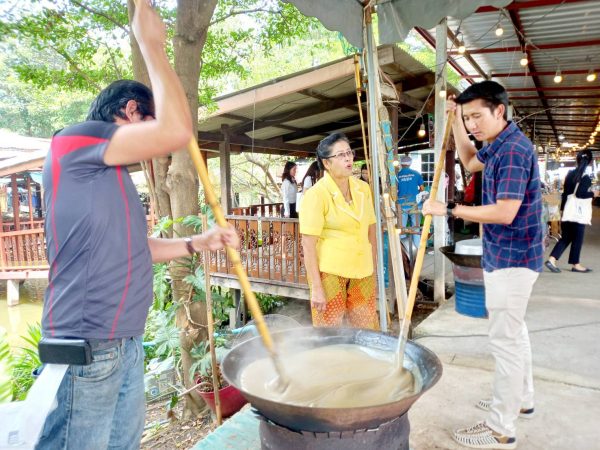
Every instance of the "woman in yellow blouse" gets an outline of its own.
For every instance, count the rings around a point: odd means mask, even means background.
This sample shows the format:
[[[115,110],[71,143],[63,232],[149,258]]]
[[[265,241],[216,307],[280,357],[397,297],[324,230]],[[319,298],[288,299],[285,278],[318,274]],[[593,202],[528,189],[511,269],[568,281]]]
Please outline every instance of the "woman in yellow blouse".
[[[376,304],[374,268],[376,261],[375,217],[371,194],[368,184],[353,177],[352,172],[354,152],[350,147],[348,139],[341,133],[335,133],[323,139],[317,147],[317,161],[326,175],[304,194],[300,214],[300,230],[306,268],[310,289],[313,326],[343,326],[345,318],[349,326],[379,330],[379,325]]]

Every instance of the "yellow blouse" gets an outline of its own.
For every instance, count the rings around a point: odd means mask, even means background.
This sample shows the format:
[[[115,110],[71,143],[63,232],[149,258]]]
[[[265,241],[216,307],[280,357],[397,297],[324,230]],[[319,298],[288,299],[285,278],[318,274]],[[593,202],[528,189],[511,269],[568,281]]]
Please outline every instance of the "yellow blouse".
[[[324,177],[304,194],[299,213],[300,233],[319,237],[317,244],[317,255],[320,271],[348,278],[363,278],[373,273],[372,249],[368,237],[368,230],[370,225],[376,222],[371,193],[368,184],[353,177],[349,177],[349,181],[352,203],[347,203],[341,191],[327,172]]]

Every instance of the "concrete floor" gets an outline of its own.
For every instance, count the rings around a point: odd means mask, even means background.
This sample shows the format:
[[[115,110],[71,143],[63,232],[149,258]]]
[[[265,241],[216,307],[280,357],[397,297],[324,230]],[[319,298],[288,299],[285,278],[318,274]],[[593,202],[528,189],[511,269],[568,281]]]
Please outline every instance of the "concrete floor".
[[[581,263],[595,270],[587,274],[571,273],[565,253],[558,264],[564,271],[558,275],[545,270],[537,281],[528,307],[527,320],[532,344],[536,395],[536,417],[531,420],[520,420],[518,424],[519,449],[568,449],[585,450],[600,449],[600,288],[600,210],[595,209],[593,227],[587,227]],[[411,445],[413,449],[462,448],[451,440],[450,431],[484,418],[485,414],[473,406],[478,399],[490,397],[493,372],[493,361],[487,348],[487,320],[461,316],[454,311],[454,303],[452,298],[415,328],[415,336],[418,342],[433,350],[443,362],[444,374],[440,382],[412,407],[410,414],[411,424]]]

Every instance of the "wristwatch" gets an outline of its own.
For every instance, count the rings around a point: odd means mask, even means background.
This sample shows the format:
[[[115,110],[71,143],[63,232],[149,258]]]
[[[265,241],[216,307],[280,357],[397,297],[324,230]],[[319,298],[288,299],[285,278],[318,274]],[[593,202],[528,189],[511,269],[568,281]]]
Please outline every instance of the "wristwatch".
[[[184,240],[186,247],[187,250],[190,255],[193,255],[197,253],[197,252],[194,248],[192,242],[192,238],[190,237],[185,237]]]
[[[448,202],[447,207],[447,211],[446,215],[449,217],[453,217],[454,215],[453,211],[456,206],[457,205],[453,202]]]

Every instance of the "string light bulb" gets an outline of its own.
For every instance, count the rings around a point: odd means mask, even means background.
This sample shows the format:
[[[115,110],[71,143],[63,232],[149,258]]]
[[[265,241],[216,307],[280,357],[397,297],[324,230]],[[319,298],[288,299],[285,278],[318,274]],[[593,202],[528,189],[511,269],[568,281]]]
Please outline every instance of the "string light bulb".
[[[586,79],[588,82],[592,82],[596,80],[597,76],[595,72],[590,68],[586,77]]]
[[[565,137],[561,132],[558,136],[559,141],[563,141],[565,138]]]
[[[421,138],[425,137],[426,133],[425,126],[422,122],[418,131],[417,135]]]
[[[498,37],[502,36],[504,32],[504,29],[502,27],[500,21],[497,25],[495,32],[495,35]]]
[[[556,71],[553,81],[554,79],[554,83],[561,83],[563,79],[560,68]]]
[[[394,167],[398,167],[399,165],[399,161],[395,159],[392,163]]]
[[[460,42],[459,40],[458,53],[462,55],[463,54],[466,52],[466,48],[463,40],[461,38]]]
[[[446,83],[444,83],[439,92],[439,97],[445,99],[447,96],[447,90]]]
[[[525,66],[527,66],[529,61],[528,62],[528,57],[526,52],[523,52],[522,56],[520,60],[520,65],[524,67]]]

